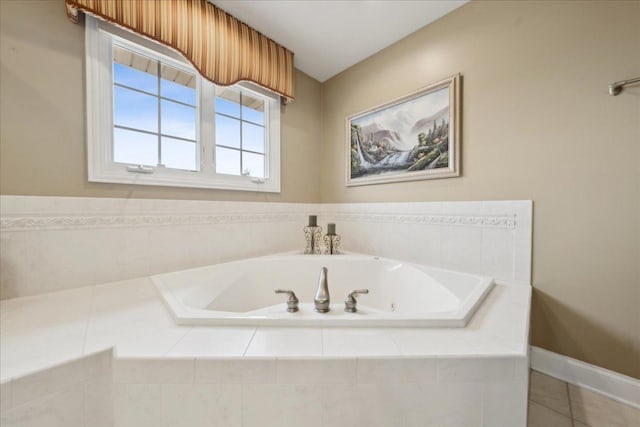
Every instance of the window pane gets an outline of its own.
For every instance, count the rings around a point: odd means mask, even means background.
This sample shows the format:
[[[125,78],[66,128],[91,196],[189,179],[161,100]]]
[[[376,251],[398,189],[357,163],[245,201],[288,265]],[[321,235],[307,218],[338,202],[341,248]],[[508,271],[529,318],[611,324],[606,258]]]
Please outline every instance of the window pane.
[[[217,114],[216,115],[216,121],[215,125],[216,133],[216,144],[221,145],[238,148],[240,148],[240,120],[230,118]]]
[[[155,166],[158,164],[157,136],[138,132],[115,128],[114,131],[114,160],[115,162]]]
[[[264,100],[253,97],[243,92],[242,101],[242,120],[248,121],[259,124],[264,125]]]
[[[254,125],[249,123],[243,122],[242,125],[243,130],[242,137],[242,148],[245,150],[255,151],[260,153],[264,153],[264,127]]]
[[[257,154],[245,152],[242,152],[243,160],[243,172],[249,172],[250,177],[256,177],[263,178],[265,174],[264,173],[264,155]]]
[[[114,86],[114,124],[116,125],[154,132],[158,132],[158,124],[157,97],[145,94],[117,86]]]
[[[215,108],[217,113],[220,113],[239,118],[240,116],[240,93],[227,88],[217,87],[216,92]]]
[[[196,111],[195,107],[190,107],[170,101],[162,100],[161,105],[162,116],[161,121],[163,134],[194,140],[196,139]]]
[[[166,137],[162,137],[161,143],[162,145],[162,164],[169,168],[188,170],[194,171],[199,169],[196,167],[197,157],[197,144],[194,142],[190,142]]]
[[[123,48],[116,45],[113,50],[114,58],[114,81],[118,83],[151,93],[157,94],[157,61]]]
[[[231,149],[227,149],[219,147],[216,147],[216,172],[224,174],[240,175],[240,151]]]
[[[196,83],[195,75],[191,73],[188,73],[170,66],[162,64],[161,69],[161,96],[185,103],[195,106],[196,104],[196,91],[195,87]]]

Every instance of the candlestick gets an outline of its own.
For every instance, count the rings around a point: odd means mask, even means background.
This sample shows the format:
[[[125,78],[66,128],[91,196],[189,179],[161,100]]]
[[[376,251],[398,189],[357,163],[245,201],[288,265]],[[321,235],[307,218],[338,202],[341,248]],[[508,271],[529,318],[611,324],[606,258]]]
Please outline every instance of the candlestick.
[[[341,239],[340,235],[334,234],[326,234],[323,239],[325,245],[325,249],[324,253],[328,255],[335,255],[340,253],[338,249]]]
[[[305,235],[306,245],[304,253],[307,254],[320,254],[320,243],[322,227],[317,226],[306,226],[303,230]]]
[[[336,233],[336,227],[335,223],[329,223],[327,229],[327,234],[330,235],[335,235]]]

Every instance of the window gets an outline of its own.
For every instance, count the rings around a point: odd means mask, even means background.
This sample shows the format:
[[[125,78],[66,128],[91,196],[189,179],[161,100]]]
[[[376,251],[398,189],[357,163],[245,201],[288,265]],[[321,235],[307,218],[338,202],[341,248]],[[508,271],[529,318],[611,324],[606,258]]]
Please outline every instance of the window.
[[[197,122],[196,81],[196,73],[188,69],[174,67],[160,59],[140,54],[127,45],[117,40],[113,40],[113,162],[153,167],[161,165],[168,168],[198,171],[198,145],[196,137]]]
[[[88,136],[89,181],[280,192],[279,149],[279,97],[251,84],[238,84],[228,87],[217,86],[205,79],[183,58],[168,48],[88,16],[86,20]]]
[[[241,174],[264,177],[265,152],[264,147],[265,133],[264,100],[238,90],[223,88],[217,88],[215,121],[216,127],[216,166],[219,173],[226,173],[236,175]]]

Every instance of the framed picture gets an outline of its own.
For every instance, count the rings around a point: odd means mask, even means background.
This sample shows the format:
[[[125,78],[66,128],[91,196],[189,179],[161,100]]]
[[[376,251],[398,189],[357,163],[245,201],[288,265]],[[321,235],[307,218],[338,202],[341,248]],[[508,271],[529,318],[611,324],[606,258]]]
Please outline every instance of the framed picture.
[[[352,186],[440,178],[455,177],[460,175],[460,75],[456,75],[428,86],[410,94],[346,118],[346,186]]]

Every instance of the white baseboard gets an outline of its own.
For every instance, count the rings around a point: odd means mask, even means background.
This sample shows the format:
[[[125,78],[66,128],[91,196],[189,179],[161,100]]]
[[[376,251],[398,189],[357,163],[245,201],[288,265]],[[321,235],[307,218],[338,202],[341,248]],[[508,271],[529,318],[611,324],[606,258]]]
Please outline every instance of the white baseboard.
[[[602,368],[565,356],[536,347],[531,345],[531,368],[542,373],[549,375],[575,385],[606,396],[612,399],[640,409],[640,380]]]

